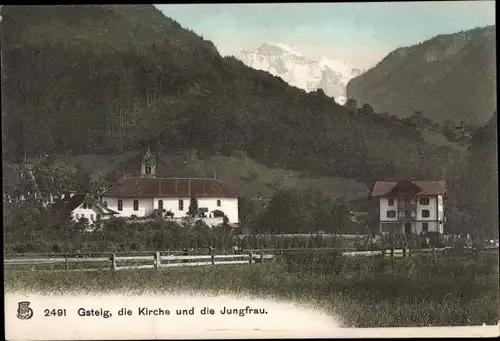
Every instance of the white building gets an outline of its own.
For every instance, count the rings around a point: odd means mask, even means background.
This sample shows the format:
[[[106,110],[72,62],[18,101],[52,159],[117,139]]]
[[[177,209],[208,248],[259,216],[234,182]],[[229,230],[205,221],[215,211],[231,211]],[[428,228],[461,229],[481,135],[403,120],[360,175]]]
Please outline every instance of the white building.
[[[118,213],[108,208],[101,202],[87,194],[70,193],[66,193],[63,197],[54,204],[53,208],[66,209],[70,213],[73,220],[77,221],[85,217],[91,224],[99,221],[109,219]]]
[[[238,196],[234,191],[220,181],[214,178],[159,178],[155,176],[156,166],[155,158],[148,149],[142,161],[141,168],[141,176],[124,178],[100,195],[107,207],[117,212],[119,217],[148,217],[156,210],[165,212],[172,218],[186,218],[191,201],[196,200],[198,208],[198,217],[210,225],[215,225],[214,221],[221,223],[224,215],[228,218],[228,223],[239,223],[238,206]]]
[[[446,181],[413,181],[404,180],[400,181],[376,181],[371,196],[379,198],[380,220],[380,233],[417,234],[431,232],[436,232],[443,233],[444,216],[446,189]]]

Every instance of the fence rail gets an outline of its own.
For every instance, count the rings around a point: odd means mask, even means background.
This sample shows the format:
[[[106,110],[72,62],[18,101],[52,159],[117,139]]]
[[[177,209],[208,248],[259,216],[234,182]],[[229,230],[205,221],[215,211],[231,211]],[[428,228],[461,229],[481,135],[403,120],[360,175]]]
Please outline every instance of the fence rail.
[[[64,268],[58,271],[96,271],[101,269],[120,270],[159,269],[163,268],[184,267],[211,265],[220,265],[264,263],[266,261],[275,261],[277,254],[293,252],[334,252],[341,257],[381,257],[393,259],[398,258],[406,258],[414,256],[430,256],[435,259],[438,254],[450,254],[452,247],[416,249],[402,248],[387,248],[375,250],[358,251],[352,248],[311,248],[279,249],[254,249],[244,250],[242,254],[192,255],[179,255],[182,251],[160,251],[138,252],[132,252],[127,255],[123,253],[96,253],[95,256],[77,257],[73,254],[39,254],[5,255],[4,260],[4,265],[7,270],[17,266],[30,266],[33,271],[35,266],[44,265],[59,265],[64,264]],[[70,264],[91,264],[95,266],[100,264],[101,268],[92,268],[70,269]],[[487,252],[492,251],[479,249],[475,251]],[[463,249],[468,252],[474,250]]]
[[[4,265],[7,269],[18,266],[31,266],[46,265],[65,264],[65,270],[96,271],[100,269],[70,269],[70,264],[78,263],[82,264],[103,265],[103,268],[108,268],[113,271],[122,270],[155,269],[177,267],[213,265],[251,264],[272,260],[275,255],[262,253],[258,254],[251,253],[247,254],[217,255],[183,255],[179,256],[173,255],[161,255],[162,251],[157,251],[153,255],[147,256],[118,256],[114,252],[108,257],[84,257],[84,258],[61,256],[50,257],[46,254],[39,257],[31,257],[6,256],[4,260]]]

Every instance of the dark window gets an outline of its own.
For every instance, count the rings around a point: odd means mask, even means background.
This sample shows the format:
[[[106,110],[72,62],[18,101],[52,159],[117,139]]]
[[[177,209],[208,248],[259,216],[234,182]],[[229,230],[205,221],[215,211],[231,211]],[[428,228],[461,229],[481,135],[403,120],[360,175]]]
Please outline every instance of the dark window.
[[[107,207],[108,203],[107,205],[107,201],[104,201],[104,206]]]
[[[118,200],[118,211],[122,211],[123,209],[123,202],[122,200]]]
[[[133,209],[134,211],[138,211],[139,209],[139,204],[138,200],[134,200],[133,205]]]
[[[94,221],[94,214],[90,214],[90,220],[93,221]]]
[[[217,206],[220,207],[221,205],[221,200],[218,199],[217,202]]]
[[[87,205],[85,202],[83,205],[83,209],[87,209]]]
[[[96,215],[96,220],[99,221],[101,220],[101,215],[99,214]]]
[[[388,218],[392,218],[396,217],[396,212],[394,210],[391,210],[387,211],[387,216]]]
[[[393,206],[394,204],[394,199],[388,199],[388,204],[389,206]]]
[[[92,208],[92,204],[87,204],[87,209],[91,209]]]
[[[151,167],[150,166],[146,166],[145,168],[146,174],[151,174]]]
[[[430,217],[430,211],[428,210],[422,210],[422,217],[426,218],[429,217]]]
[[[428,232],[428,223],[424,222],[423,224],[422,222],[422,231],[424,232]]]
[[[420,204],[423,205],[429,205],[429,198],[420,198]]]
[[[164,201],[160,200],[158,202],[158,209],[162,210],[163,208],[163,202]]]
[[[79,215],[77,212],[75,215],[76,220],[77,219],[79,219]]]
[[[411,217],[410,211],[408,210],[404,210],[404,217]]]
[[[179,211],[183,211],[183,205],[184,207],[183,202],[183,200],[179,200],[178,205],[178,207]]]

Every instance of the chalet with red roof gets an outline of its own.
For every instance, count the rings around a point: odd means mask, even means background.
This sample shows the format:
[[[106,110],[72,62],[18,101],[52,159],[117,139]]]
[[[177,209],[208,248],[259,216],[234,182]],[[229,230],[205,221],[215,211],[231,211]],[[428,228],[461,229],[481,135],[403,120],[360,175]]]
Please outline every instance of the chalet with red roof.
[[[433,232],[443,233],[445,203],[446,193],[446,181],[416,181],[402,180],[400,181],[376,181],[372,190],[371,197],[379,199],[380,221],[380,229],[381,233],[386,233],[407,234],[405,235]]]
[[[222,215],[227,217],[229,223],[239,223],[238,208],[238,196],[236,192],[217,179],[213,178],[156,178],[156,159],[148,149],[142,161],[140,176],[124,178],[104,192],[101,196],[107,207],[119,213],[116,216],[127,217],[135,216],[140,217],[150,216],[154,211],[167,212],[173,218],[186,218],[192,198],[196,200],[198,208],[197,217],[214,218]]]

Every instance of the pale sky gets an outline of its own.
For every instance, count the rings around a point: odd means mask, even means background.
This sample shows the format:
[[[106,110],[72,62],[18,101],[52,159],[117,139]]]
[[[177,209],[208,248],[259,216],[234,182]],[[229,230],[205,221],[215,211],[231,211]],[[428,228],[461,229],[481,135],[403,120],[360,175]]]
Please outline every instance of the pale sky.
[[[154,5],[166,15],[175,20],[184,27],[192,30],[215,44],[222,55],[234,54],[244,49],[253,49],[265,43],[282,43],[293,47],[305,55],[313,57],[325,56],[332,59],[343,60],[356,67],[367,68],[377,63],[390,52],[398,47],[412,45],[431,38],[439,34],[446,34],[495,24],[495,12],[494,1],[430,1],[424,2],[345,3],[218,4]]]

